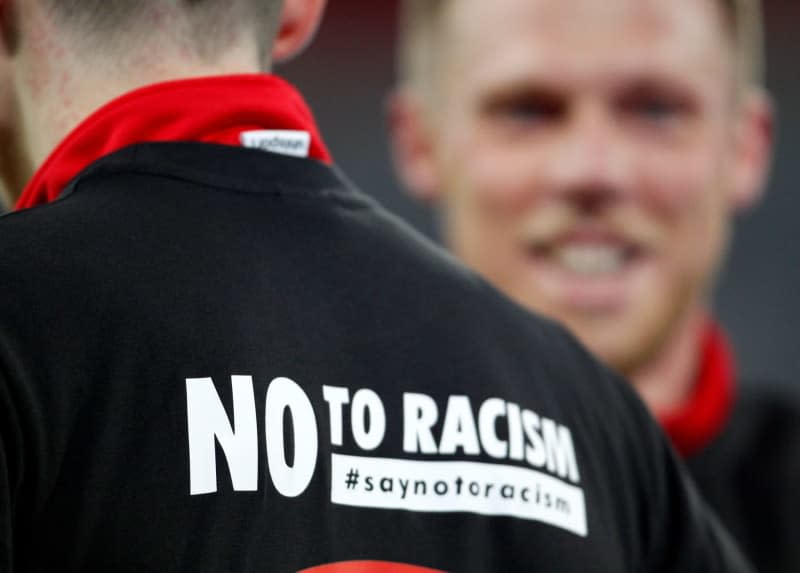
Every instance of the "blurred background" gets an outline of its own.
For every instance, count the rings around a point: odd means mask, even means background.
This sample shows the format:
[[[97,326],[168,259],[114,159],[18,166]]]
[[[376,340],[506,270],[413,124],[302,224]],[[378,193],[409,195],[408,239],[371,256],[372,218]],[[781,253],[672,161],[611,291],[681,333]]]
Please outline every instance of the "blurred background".
[[[715,295],[715,305],[737,351],[739,372],[746,381],[785,386],[800,394],[800,223],[800,190],[794,189],[800,178],[800,43],[800,0],[764,0],[767,29],[768,84],[778,107],[778,142],[776,159],[767,197],[755,211],[738,220],[732,251]],[[430,237],[437,239],[436,214],[408,198],[393,174],[387,136],[384,107],[394,76],[394,46],[397,0],[331,0],[326,20],[314,45],[301,58],[279,68],[277,72],[299,86],[308,99],[336,161],[356,184]]]

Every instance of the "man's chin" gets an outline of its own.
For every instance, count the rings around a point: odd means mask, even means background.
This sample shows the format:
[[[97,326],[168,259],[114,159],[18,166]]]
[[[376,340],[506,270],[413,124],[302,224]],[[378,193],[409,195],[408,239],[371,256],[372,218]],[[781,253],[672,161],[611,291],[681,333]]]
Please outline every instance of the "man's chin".
[[[655,358],[669,333],[669,324],[640,324],[617,317],[587,320],[571,318],[561,320],[589,351],[616,372],[628,378],[632,377]]]
[[[628,378],[632,378],[656,360],[690,306],[696,292],[688,282],[684,288],[665,289],[651,272],[646,274],[643,267],[635,276],[636,280],[609,280],[602,284],[575,288],[580,304],[549,284],[537,283],[536,289],[518,286],[516,299],[528,308],[564,324],[590,352],[615,371]]]

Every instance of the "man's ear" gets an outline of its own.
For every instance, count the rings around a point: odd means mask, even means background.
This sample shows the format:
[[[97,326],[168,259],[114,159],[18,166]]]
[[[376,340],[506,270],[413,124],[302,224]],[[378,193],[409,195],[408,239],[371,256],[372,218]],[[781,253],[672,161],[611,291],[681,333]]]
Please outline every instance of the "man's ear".
[[[765,190],[770,169],[774,144],[774,112],[772,102],[768,94],[762,89],[754,89],[743,97],[739,114],[739,122],[736,135],[735,162],[732,198],[732,206],[735,211],[743,211],[754,205],[762,196]]]
[[[277,63],[285,62],[295,56],[305,48],[314,37],[322,17],[327,1],[323,0],[284,0],[277,34],[272,46],[272,60]]]
[[[392,147],[392,153],[396,171],[408,190],[417,198],[427,202],[439,200],[442,189],[436,156],[434,136],[422,103],[417,96],[409,90],[396,90],[390,97],[387,103],[387,111]]]

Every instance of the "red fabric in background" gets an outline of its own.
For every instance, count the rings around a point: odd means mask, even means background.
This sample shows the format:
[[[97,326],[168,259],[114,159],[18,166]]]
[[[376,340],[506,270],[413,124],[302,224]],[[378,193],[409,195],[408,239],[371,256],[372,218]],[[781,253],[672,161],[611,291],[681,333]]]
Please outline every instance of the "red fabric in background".
[[[701,361],[696,384],[691,395],[685,404],[676,410],[658,415],[660,422],[681,456],[688,457],[700,451],[718,436],[723,429],[730,415],[733,406],[735,395],[733,355],[724,334],[718,325],[710,323],[704,336]]]
[[[445,573],[441,571],[417,566],[379,561],[348,561],[315,567],[298,572],[301,573]]]

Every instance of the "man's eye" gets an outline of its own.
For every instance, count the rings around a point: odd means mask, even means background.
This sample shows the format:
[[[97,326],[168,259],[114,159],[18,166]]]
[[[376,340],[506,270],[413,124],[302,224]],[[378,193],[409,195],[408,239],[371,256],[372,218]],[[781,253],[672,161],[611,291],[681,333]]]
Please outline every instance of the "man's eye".
[[[681,101],[665,98],[638,98],[623,102],[622,107],[623,112],[638,121],[644,121],[654,124],[662,124],[667,123],[681,119],[686,114],[687,108]]]
[[[544,98],[528,97],[502,100],[494,102],[488,106],[488,115],[492,118],[526,126],[552,122],[559,119],[564,114],[564,108],[556,101]]]
[[[540,121],[553,118],[557,115],[555,110],[551,107],[534,104],[524,104],[510,105],[507,111],[507,115],[516,119],[529,122],[536,121]]]

